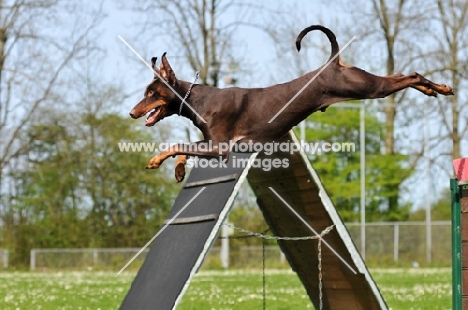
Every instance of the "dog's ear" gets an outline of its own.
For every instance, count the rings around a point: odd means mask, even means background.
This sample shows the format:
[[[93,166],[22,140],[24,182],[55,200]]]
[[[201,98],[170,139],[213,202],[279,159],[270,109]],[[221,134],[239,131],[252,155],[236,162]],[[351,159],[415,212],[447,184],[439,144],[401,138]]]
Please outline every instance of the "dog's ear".
[[[177,79],[166,57],[166,53],[165,52],[162,56],[160,68],[160,73],[162,78],[163,78],[167,81],[169,85],[174,86],[176,85],[177,81]]]
[[[157,57],[152,57],[151,60],[152,68],[156,73],[154,75],[155,78],[159,77],[156,75],[160,75],[160,72],[156,65]]]

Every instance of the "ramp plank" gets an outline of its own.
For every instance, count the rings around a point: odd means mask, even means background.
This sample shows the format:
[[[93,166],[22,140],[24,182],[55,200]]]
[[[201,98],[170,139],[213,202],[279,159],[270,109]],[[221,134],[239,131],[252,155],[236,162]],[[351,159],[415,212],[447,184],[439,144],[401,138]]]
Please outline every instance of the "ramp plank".
[[[194,168],[187,179],[187,183],[193,185],[188,188],[183,188],[177,198],[167,218],[171,219],[204,187],[202,192],[177,218],[184,218],[201,217],[214,214],[219,215],[217,220],[188,223],[181,225],[169,225],[154,241],[148,254],[121,306],[121,310],[168,309],[173,309],[177,300],[184,290],[190,279],[194,275],[210,247],[219,228],[215,226],[224,220],[222,213],[231,207],[226,205],[235,188],[243,169],[230,167],[217,169],[211,168]],[[218,183],[209,182],[205,185],[201,184],[205,180],[218,179],[222,181]],[[234,154],[239,158],[249,158],[251,154]],[[192,186],[199,183],[201,186]]]

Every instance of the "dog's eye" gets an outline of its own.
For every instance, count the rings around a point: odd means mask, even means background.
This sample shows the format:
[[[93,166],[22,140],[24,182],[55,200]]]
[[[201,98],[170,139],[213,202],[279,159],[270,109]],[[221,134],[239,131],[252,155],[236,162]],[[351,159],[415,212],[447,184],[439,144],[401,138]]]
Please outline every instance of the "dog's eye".
[[[154,91],[150,90],[149,90],[147,94],[147,96],[152,96],[154,93]]]

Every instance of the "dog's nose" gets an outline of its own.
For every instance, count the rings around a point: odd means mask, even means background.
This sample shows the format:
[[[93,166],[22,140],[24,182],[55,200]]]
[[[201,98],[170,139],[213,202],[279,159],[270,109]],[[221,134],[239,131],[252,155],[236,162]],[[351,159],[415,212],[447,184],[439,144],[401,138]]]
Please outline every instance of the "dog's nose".
[[[133,110],[129,112],[129,115],[133,118],[135,118],[135,114],[133,112]]]

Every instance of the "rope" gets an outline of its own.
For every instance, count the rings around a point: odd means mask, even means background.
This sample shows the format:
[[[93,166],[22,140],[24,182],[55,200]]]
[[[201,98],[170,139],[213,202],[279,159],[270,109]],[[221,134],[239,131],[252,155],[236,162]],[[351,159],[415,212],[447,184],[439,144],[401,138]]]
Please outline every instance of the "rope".
[[[318,243],[318,270],[319,288],[319,309],[322,310],[323,308],[323,302],[322,283],[322,256],[321,241],[319,238]]]
[[[221,224],[227,226],[241,233],[247,234],[243,236],[227,237],[220,237],[220,239],[228,238],[231,239],[237,239],[257,237],[262,239],[269,240],[282,240],[291,241],[310,240],[314,240],[319,239],[330,232],[333,229],[334,225],[332,225],[324,229],[320,234],[320,238],[317,236],[294,237],[288,237],[270,236],[266,235],[263,233],[256,233],[237,227],[227,223]]]

